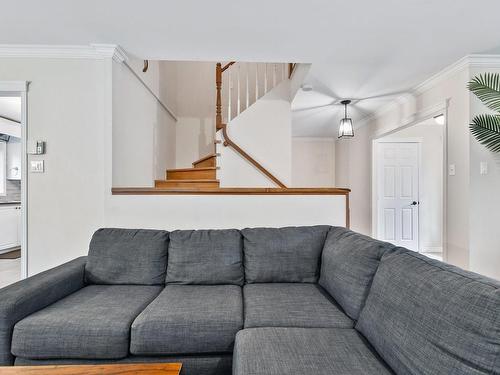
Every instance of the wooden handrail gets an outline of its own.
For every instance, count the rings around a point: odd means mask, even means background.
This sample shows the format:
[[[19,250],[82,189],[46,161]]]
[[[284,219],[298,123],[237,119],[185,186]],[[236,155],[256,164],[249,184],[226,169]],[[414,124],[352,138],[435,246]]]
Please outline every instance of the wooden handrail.
[[[222,115],[222,73],[236,62],[230,62],[223,67],[221,63],[216,63],[216,131],[222,130],[224,140],[223,145],[227,147],[228,145],[232,148],[244,158],[257,168],[261,172],[281,188],[286,188],[286,185],[284,184],[258,162],[254,159],[234,142],[230,138],[227,131],[227,124],[223,124]]]
[[[265,175],[281,188],[286,188],[286,185],[284,184],[277,178],[272,174],[258,162],[249,155],[240,147],[234,142],[230,138],[227,132],[227,124],[222,124],[221,126],[222,132],[224,139],[223,145],[227,147],[228,145],[232,148],[242,156],[253,165],[261,172]]]
[[[231,66],[237,62],[233,61],[231,62],[230,62],[223,67],[222,68],[222,72],[223,72],[229,68]]]
[[[289,74],[288,78],[290,79],[291,78],[295,68],[297,64],[295,63],[289,63]]]

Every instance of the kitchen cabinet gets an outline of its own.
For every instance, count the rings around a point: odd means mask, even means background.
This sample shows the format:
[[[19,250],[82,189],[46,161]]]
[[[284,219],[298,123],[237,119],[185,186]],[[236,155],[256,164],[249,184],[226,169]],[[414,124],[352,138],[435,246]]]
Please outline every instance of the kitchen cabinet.
[[[12,137],[7,144],[7,179],[12,180],[21,180],[21,144],[20,140]]]
[[[0,253],[7,249],[20,246],[21,240],[21,210],[19,205],[10,205],[0,205]]]

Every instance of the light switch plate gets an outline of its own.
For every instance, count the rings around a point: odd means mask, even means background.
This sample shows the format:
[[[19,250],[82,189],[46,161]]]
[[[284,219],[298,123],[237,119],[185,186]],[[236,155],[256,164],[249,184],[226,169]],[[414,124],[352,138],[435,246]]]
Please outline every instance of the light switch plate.
[[[456,173],[455,164],[449,164],[448,170],[448,174],[451,176],[454,176]]]
[[[44,173],[44,160],[35,160],[30,162],[30,172],[33,173]]]

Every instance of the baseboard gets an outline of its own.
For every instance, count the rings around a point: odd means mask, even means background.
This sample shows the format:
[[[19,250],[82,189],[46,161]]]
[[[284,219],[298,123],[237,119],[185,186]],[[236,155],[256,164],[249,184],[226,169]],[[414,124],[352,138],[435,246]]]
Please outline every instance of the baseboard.
[[[425,246],[423,249],[425,250],[420,250],[421,253],[441,253],[443,252],[443,248],[441,247],[433,247]]]

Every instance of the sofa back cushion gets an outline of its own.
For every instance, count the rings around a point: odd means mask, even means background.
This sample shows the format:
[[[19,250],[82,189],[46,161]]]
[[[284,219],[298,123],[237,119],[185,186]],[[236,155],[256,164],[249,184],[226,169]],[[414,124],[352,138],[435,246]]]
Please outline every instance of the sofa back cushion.
[[[356,321],[364,304],[381,257],[384,253],[395,248],[394,246],[351,231],[342,227],[332,227],[329,232],[323,250],[319,283],[342,307],[348,316]]]
[[[247,283],[295,282],[314,283],[318,281],[321,252],[330,226],[311,226],[306,227],[264,228],[248,228],[242,230],[244,242],[245,276]]]
[[[91,239],[85,273],[86,281],[91,284],[124,284],[147,285],[157,285],[164,284],[167,262],[168,232],[161,230],[128,229],[104,228],[96,231]]]
[[[456,375],[475,374],[500,374],[500,283],[482,276],[425,257],[405,249],[401,249],[383,256],[364,307],[355,328],[360,331],[395,372],[399,374],[452,374]]]
[[[168,254],[168,263],[166,280],[167,284],[205,284],[209,285],[226,284],[243,285],[244,279],[242,260],[242,240],[241,233],[233,228],[225,230],[179,230],[170,233],[170,240]]]

